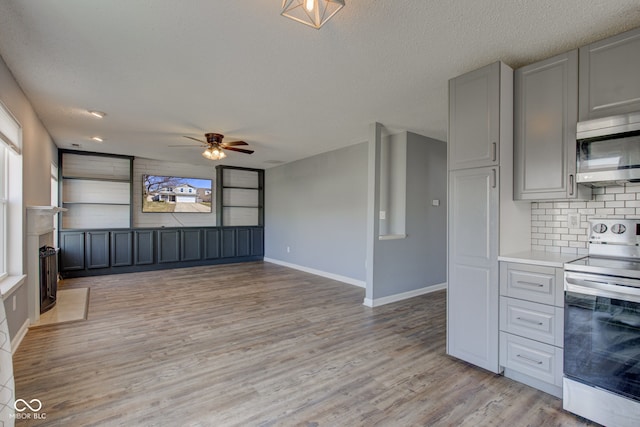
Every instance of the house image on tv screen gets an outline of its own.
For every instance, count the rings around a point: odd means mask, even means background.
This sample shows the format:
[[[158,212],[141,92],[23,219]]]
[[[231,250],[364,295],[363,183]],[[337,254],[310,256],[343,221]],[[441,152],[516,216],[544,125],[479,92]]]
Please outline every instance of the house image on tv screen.
[[[208,213],[212,212],[211,202],[212,198],[211,180],[151,175],[143,175],[143,181],[144,185],[143,192],[143,212],[193,212]]]
[[[182,184],[175,187],[165,187],[160,189],[153,197],[153,201],[162,201],[170,203],[197,203],[197,189],[189,184]]]

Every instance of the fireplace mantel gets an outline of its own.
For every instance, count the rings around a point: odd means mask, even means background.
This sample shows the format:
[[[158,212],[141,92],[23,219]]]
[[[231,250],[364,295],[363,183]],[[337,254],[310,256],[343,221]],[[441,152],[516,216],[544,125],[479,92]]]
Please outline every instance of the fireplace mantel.
[[[44,245],[53,245],[53,233],[56,231],[53,223],[53,216],[59,212],[67,211],[67,209],[54,206],[27,206],[27,213],[27,283],[28,313],[30,321],[33,325],[39,318],[40,314],[39,261],[39,248]]]
[[[54,229],[52,217],[57,213],[67,211],[67,209],[55,206],[27,206],[27,235],[42,235],[54,231]]]

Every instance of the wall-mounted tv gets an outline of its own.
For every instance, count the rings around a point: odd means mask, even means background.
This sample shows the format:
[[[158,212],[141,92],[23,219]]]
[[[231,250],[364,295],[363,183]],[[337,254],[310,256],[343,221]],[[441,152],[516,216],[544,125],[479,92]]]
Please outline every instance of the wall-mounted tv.
[[[142,212],[171,213],[211,213],[213,197],[212,192],[212,179],[187,178],[183,177],[152,175],[143,175],[143,191]]]

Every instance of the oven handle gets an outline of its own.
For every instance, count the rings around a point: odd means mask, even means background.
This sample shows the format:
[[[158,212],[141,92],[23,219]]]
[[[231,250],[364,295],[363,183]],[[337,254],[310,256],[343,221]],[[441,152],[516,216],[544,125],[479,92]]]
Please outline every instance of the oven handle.
[[[619,283],[612,281],[611,278],[604,276],[575,274],[571,273],[565,273],[565,290],[571,292],[582,294],[611,298],[628,301],[640,302],[640,288],[623,284],[625,283],[621,280],[618,280]]]

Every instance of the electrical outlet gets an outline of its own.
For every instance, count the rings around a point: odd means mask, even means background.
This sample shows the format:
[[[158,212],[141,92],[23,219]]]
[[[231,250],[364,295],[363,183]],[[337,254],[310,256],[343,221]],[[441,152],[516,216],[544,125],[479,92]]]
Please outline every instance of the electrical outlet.
[[[567,215],[568,227],[572,229],[575,229],[580,228],[580,214],[576,213],[572,213]]]
[[[380,211],[379,219],[383,220],[386,219],[386,211]]]
[[[290,253],[291,249],[290,251],[290,246],[287,246],[286,249],[287,253]]]

